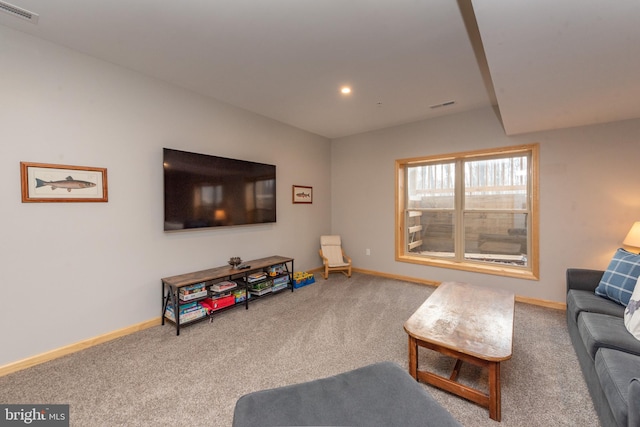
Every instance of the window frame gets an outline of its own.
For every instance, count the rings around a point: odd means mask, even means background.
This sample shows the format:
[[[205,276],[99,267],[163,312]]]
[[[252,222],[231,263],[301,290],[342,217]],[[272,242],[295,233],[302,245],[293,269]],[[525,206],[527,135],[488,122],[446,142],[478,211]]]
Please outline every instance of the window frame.
[[[533,280],[539,280],[539,143],[438,155],[399,159],[395,161],[396,194],[395,199],[396,204],[395,209],[396,224],[395,243],[395,261],[453,269]],[[427,255],[416,255],[406,251],[407,246],[406,213],[406,169],[411,166],[422,163],[453,162],[472,160],[481,160],[520,154],[530,155],[529,176],[528,182],[530,207],[529,211],[531,216],[529,223],[530,230],[527,256],[528,266],[522,267],[464,259],[464,252],[459,259],[457,250],[453,258],[431,257]],[[456,203],[453,211],[456,216],[463,215],[466,211],[460,203]],[[456,249],[464,237],[464,233],[460,233],[456,229],[454,236]],[[464,191],[464,184],[456,178],[456,196]]]

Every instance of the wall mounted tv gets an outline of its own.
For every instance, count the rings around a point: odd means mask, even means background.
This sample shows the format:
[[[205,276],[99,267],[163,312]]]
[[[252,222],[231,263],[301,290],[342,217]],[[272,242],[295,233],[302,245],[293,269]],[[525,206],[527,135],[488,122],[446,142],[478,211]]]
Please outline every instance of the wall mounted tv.
[[[187,229],[267,223],[276,222],[276,166],[272,165],[163,148],[164,178],[164,231]]]

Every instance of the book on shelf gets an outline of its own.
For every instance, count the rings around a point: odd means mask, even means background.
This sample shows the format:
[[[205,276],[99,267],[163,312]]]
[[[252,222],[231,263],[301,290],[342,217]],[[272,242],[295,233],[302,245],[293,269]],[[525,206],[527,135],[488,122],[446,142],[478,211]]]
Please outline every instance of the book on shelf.
[[[273,284],[274,283],[270,280],[266,280],[266,281],[259,282],[254,284],[250,286],[250,290],[261,290],[266,288],[270,288]]]
[[[204,307],[194,302],[194,305],[190,305],[187,307],[180,306],[180,310],[179,314],[181,322],[186,322],[198,319],[208,314]],[[166,317],[175,322],[175,313],[172,305],[168,305],[165,314]]]
[[[206,310],[202,307],[201,307],[196,310],[191,311],[184,313],[180,312],[180,318],[183,319],[187,319],[201,316],[203,312],[204,313],[206,314]],[[172,311],[167,311],[166,315],[170,318],[175,318],[175,313]]]
[[[184,301],[188,301],[203,297],[207,295],[207,293],[206,289],[200,290],[202,291],[191,293],[186,294],[180,293],[179,296],[180,300]]]
[[[217,293],[211,296],[210,298],[213,300],[224,298],[229,296],[233,293],[230,290],[228,291]]]
[[[285,276],[278,277],[273,279],[273,282],[274,286],[279,285],[283,283],[289,283],[289,276],[287,275]]]
[[[191,321],[199,319],[203,317],[207,314],[205,309],[201,307],[200,310],[191,312],[186,314],[180,314],[180,322],[182,323]],[[166,317],[175,322],[175,316],[173,312],[168,312],[170,313],[167,313]]]
[[[185,308],[181,306],[180,309],[180,315],[188,314],[189,313],[198,311],[202,309],[202,306],[198,305],[194,305],[196,306],[192,306]],[[168,306],[167,307],[167,312],[175,313],[173,312],[175,312],[174,308],[170,305]]]
[[[277,285],[273,284],[275,285],[271,288],[272,292],[276,292],[282,290],[282,289],[286,289],[288,286],[288,282],[286,283],[282,283]]]
[[[192,302],[188,303],[180,304],[180,309],[183,310],[187,310],[198,306],[198,303],[196,302]],[[171,303],[169,303],[167,307],[170,307],[172,310],[173,308],[173,304]]]
[[[237,283],[230,281],[222,281],[224,282],[217,283],[211,286],[210,289],[214,292],[223,292],[237,287]]]
[[[179,293],[182,294],[188,294],[200,292],[206,289],[206,285],[205,282],[200,282],[202,283],[199,283],[187,286],[184,286],[179,289]]]
[[[258,289],[252,289],[251,288],[250,293],[257,296],[261,296],[268,293],[272,292],[272,288],[270,287],[266,287],[268,288]]]
[[[247,276],[247,280],[250,284],[251,283],[265,279],[267,277],[267,273],[263,272],[257,272]]]

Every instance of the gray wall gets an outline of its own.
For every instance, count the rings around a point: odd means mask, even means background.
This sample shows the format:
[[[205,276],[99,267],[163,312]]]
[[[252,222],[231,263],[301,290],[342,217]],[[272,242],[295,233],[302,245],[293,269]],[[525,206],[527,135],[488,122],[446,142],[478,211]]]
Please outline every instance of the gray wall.
[[[223,265],[232,255],[248,260],[275,254],[294,257],[297,271],[319,266],[319,235],[330,232],[330,144],[329,140],[232,107],[93,58],[0,26],[0,130],[0,193],[3,197],[0,233],[2,249],[0,331],[1,341],[0,366],[155,318],[160,316],[160,278],[168,276]],[[169,233],[163,232],[162,146],[277,165],[277,224]],[[108,168],[109,203],[21,203],[19,161],[102,167]],[[314,186],[313,205],[292,205],[293,184]]]
[[[605,269],[611,257],[635,221],[640,221],[640,119],[601,125],[537,133],[508,137],[491,107],[344,138],[332,141],[332,230],[342,235],[344,248],[352,258],[355,267],[392,274],[438,281],[456,280],[513,290],[517,295],[564,303],[565,299],[564,271],[569,267]],[[396,262],[394,256],[394,204],[395,200],[394,169],[396,159],[533,143],[540,142],[540,281],[533,281]],[[367,247],[372,255],[365,255]]]
[[[160,277],[222,265],[233,254],[249,259],[276,254],[296,257],[296,271],[318,267],[318,236],[330,232],[340,233],[356,267],[396,275],[434,280],[460,280],[514,290],[518,295],[564,302],[564,270],[569,266],[604,268],[633,222],[640,219],[639,169],[635,163],[640,156],[640,120],[511,137],[506,137],[492,109],[484,109],[331,141],[0,26],[0,56],[2,63],[0,86],[0,193],[4,197],[1,216],[2,267],[0,329],[2,339],[1,366],[160,316]],[[529,281],[401,263],[394,261],[394,159],[488,148],[533,142],[541,142],[541,280]],[[172,233],[162,232],[162,150],[163,146],[278,165],[278,220],[277,224]],[[20,202],[19,161],[104,167],[108,168],[109,203],[78,203],[24,204]],[[314,186],[313,205],[292,205],[292,184]]]

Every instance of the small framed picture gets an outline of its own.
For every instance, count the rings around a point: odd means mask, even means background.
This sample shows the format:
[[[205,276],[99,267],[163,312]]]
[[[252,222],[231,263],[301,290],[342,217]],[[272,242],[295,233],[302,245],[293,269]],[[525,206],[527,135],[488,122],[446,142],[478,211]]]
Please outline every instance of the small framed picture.
[[[312,187],[307,186],[293,185],[292,194],[293,199],[293,203],[304,203],[311,204],[313,199],[313,191]]]
[[[21,182],[22,202],[108,202],[107,177],[107,168],[61,165],[38,163],[21,162]]]

